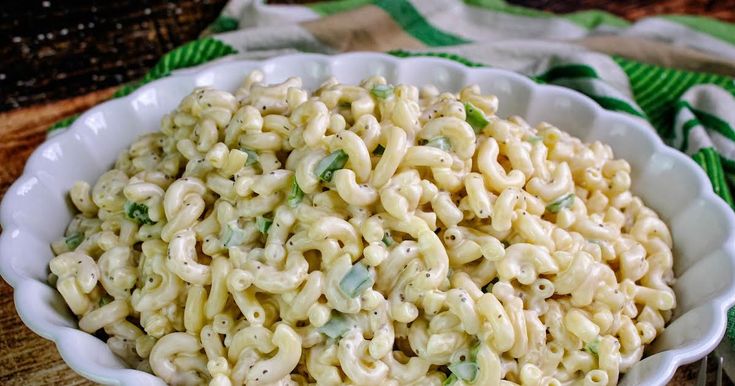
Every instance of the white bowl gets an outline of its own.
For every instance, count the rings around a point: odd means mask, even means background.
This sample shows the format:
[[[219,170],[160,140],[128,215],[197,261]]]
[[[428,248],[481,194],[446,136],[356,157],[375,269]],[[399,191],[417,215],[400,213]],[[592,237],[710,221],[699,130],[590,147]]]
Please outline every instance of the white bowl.
[[[670,225],[674,241],[677,307],[670,324],[649,348],[646,358],[632,368],[621,380],[623,385],[663,385],[670,379],[678,366],[695,361],[714,349],[725,333],[727,309],[735,303],[735,218],[730,208],[715,195],[703,171],[686,156],[664,145],[649,125],[637,119],[604,110],[584,95],[565,88],[536,84],[520,74],[489,68],[469,68],[451,61],[434,58],[399,59],[376,53],[354,53],[335,56],[289,55],[265,61],[224,61],[193,71],[187,71],[150,83],[128,96],[104,103],[86,112],[64,133],[50,139],[36,150],[27,163],[24,173],[8,191],[0,208],[0,273],[15,289],[15,304],[22,319],[34,332],[55,342],[62,356],[71,368],[88,378],[101,383],[139,386],[164,384],[158,377],[127,368],[100,339],[77,329],[76,321],[55,289],[46,283],[48,261],[53,257],[49,243],[62,233],[73,215],[66,194],[75,180],[93,181],[112,165],[119,152],[128,146],[138,135],[158,129],[161,116],[174,108],[194,87],[208,85],[233,91],[249,71],[262,69],[268,82],[280,82],[291,76],[300,76],[307,88],[313,89],[331,74],[341,82],[354,83],[369,75],[381,74],[394,83],[433,84],[442,90],[457,90],[465,84],[479,83],[483,91],[500,97],[500,116],[521,115],[532,124],[547,121],[586,141],[599,140],[612,146],[617,157],[626,159],[632,166],[633,190]]]

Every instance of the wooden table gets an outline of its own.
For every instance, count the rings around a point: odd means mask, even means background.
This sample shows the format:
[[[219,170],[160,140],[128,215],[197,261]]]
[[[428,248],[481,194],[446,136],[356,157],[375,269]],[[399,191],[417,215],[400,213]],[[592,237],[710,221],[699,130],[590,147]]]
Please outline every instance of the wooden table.
[[[53,343],[37,336],[25,327],[15,311],[11,287],[0,279],[0,385],[89,385],[93,383],[74,373],[61,359]],[[57,120],[82,111],[108,98],[115,88],[101,88],[96,84],[91,84],[86,90],[97,90],[77,97],[66,98],[59,101],[0,113],[0,199],[9,186],[21,173],[26,160],[32,151],[44,140],[47,127]],[[709,14],[728,21],[735,21],[735,8],[732,1],[697,1],[669,0],[661,1],[639,0],[628,2],[611,2],[603,0],[585,0],[578,2],[552,2],[544,0],[517,0],[513,3],[524,3],[538,8],[566,12],[582,8],[603,8],[632,19],[660,12],[673,12]],[[670,385],[694,385],[697,373],[697,364],[690,364],[679,369]],[[37,100],[37,96],[26,96],[26,100],[32,101]],[[153,61],[146,61],[141,68],[152,65]],[[57,98],[59,93],[49,92]],[[187,38],[194,38],[191,32]],[[196,21],[205,26],[206,22]]]

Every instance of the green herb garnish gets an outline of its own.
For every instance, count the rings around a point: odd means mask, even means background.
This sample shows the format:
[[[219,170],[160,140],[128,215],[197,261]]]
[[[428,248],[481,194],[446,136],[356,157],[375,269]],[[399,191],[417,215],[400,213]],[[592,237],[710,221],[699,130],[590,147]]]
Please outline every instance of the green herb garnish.
[[[65,238],[65,243],[67,247],[71,250],[74,250],[80,245],[84,238],[83,234],[77,232]]]
[[[587,352],[596,356],[598,355],[600,342],[599,337],[596,337],[595,339],[585,344],[584,349]]]
[[[155,223],[148,217],[148,206],[144,204],[128,201],[124,205],[124,211],[127,218],[136,221],[140,224],[145,224],[149,225]]]

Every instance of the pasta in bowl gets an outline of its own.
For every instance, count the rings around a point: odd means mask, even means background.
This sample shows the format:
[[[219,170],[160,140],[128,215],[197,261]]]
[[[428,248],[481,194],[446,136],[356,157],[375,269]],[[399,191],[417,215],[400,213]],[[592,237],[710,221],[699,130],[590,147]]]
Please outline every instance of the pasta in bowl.
[[[296,76],[278,84],[265,84],[262,71],[251,72],[234,94],[213,88],[197,88],[162,120],[160,131],[140,136],[95,183],[76,182],[69,193],[78,213],[52,248],[56,256],[50,262],[50,279],[79,320],[79,329],[104,336],[110,349],[132,367],[153,373],[172,385],[384,385],[566,385],[611,385],[643,356],[644,348],[663,330],[674,309],[672,237],[667,225],[631,191],[630,165],[599,140],[588,144],[545,122],[533,127],[516,115],[505,120],[496,114],[501,100],[471,85],[456,93],[440,92],[435,86],[391,85],[381,75],[368,78],[356,85],[342,84],[331,77],[310,94]]]
[[[724,334],[726,322],[725,311],[731,307],[735,299],[735,219],[726,204],[716,196],[700,168],[685,156],[665,146],[645,123],[620,114],[604,110],[592,101],[582,95],[564,88],[538,84],[520,75],[498,69],[484,68],[469,68],[450,61],[436,58],[418,58],[400,59],[387,55],[372,53],[352,53],[330,56],[301,54],[284,56],[263,61],[233,60],[210,64],[201,68],[176,72],[168,77],[143,86],[130,95],[103,103],[82,114],[67,131],[52,136],[31,155],[23,174],[6,193],[0,206],[0,274],[14,289],[15,305],[22,320],[31,330],[55,343],[64,361],[75,371],[99,383],[119,385],[165,385],[165,381],[151,373],[143,354],[150,358],[152,349],[160,339],[152,336],[138,339],[139,334],[150,335],[141,324],[141,314],[133,308],[133,290],[129,290],[129,304],[125,306],[118,302],[113,314],[97,313],[80,325],[87,329],[109,324],[107,317],[115,318],[115,314],[127,313],[126,321],[130,323],[100,329],[93,335],[80,330],[79,316],[75,315],[57,289],[48,283],[49,262],[55,256],[48,244],[54,244],[60,254],[68,252],[56,241],[63,233],[67,238],[78,232],[78,236],[69,238],[70,247],[90,248],[90,242],[82,235],[89,229],[101,245],[112,239],[116,244],[121,237],[135,237],[146,227],[154,240],[159,238],[156,228],[162,219],[168,223],[165,205],[157,218],[155,198],[159,194],[131,187],[127,190],[133,199],[128,201],[125,187],[122,194],[126,199],[117,202],[109,197],[101,199],[114,209],[107,213],[98,206],[97,213],[92,214],[93,209],[81,209],[88,219],[83,223],[73,218],[80,212],[69,198],[70,192],[79,197],[88,197],[86,193],[76,192],[84,186],[75,186],[75,181],[87,181],[94,204],[96,182],[113,167],[119,154],[145,150],[154,143],[139,142],[139,137],[161,128],[161,117],[178,109],[181,101],[195,89],[205,87],[228,91],[234,95],[237,102],[236,112],[243,106],[244,96],[236,93],[246,76],[254,70],[262,71],[265,76],[264,83],[276,83],[285,81],[292,76],[301,76],[303,90],[317,90],[326,79],[333,75],[342,83],[349,85],[359,84],[366,76],[378,74],[386,78],[386,84],[393,85],[393,99],[399,92],[399,85],[415,85],[419,90],[432,83],[440,90],[446,90],[456,94],[467,85],[479,84],[484,95],[496,95],[498,99],[497,112],[493,115],[478,101],[470,101],[488,122],[507,120],[505,124],[527,128],[523,122],[510,117],[520,116],[530,123],[532,135],[520,137],[525,146],[542,143],[549,149],[541,132],[551,130],[550,125],[537,126],[539,122],[550,122],[554,126],[590,145],[598,141],[609,145],[614,151],[615,156],[626,160],[630,166],[630,193],[640,197],[669,227],[673,243],[673,271],[676,278],[672,285],[676,302],[673,312],[660,312],[664,318],[671,317],[663,331],[658,330],[654,341],[646,345],[642,360],[632,365],[618,380],[621,385],[664,385],[679,365],[697,360],[713,349]],[[206,306],[212,297],[212,283],[220,283],[217,291],[222,291],[221,280],[222,259],[209,258],[203,249],[207,241],[198,239],[193,228],[196,244],[196,262],[209,267],[210,284],[196,284],[194,280],[198,274],[193,270],[188,286],[158,255],[168,255],[168,245],[161,239],[160,243],[148,243],[146,249],[133,247],[130,255],[126,255],[125,248],[109,253],[100,266],[101,248],[89,252],[90,257],[98,265],[73,266],[78,260],[67,259],[69,271],[62,273],[61,277],[73,276],[78,282],[67,280],[66,285],[87,297],[88,303],[76,304],[83,318],[84,313],[112,303],[122,292],[126,281],[134,283],[133,288],[158,288],[157,294],[166,294],[166,290],[181,292],[174,300],[167,304],[155,303],[155,296],[142,296],[144,291],[135,296],[138,306],[155,307],[162,310],[148,321],[149,330],[155,330],[157,324],[172,337],[166,339],[153,357],[161,358],[165,373],[178,369],[192,370],[189,375],[182,375],[181,382],[197,380],[196,376],[223,382],[224,378],[213,374],[232,374],[239,358],[230,359],[227,352],[223,352],[226,364],[221,359],[211,362],[212,369],[202,368],[210,362],[205,351],[195,351],[196,347],[207,347],[207,339],[184,332],[191,322],[184,313],[186,323],[166,327],[166,323],[181,319],[181,306],[185,309],[190,287],[202,286],[207,295],[204,304],[204,326],[211,325],[212,331],[219,336],[224,349],[231,350],[233,336],[227,340],[223,339],[234,323],[237,329],[242,318],[235,307],[239,308],[228,287],[225,308],[232,320],[223,314],[215,319],[206,319]],[[269,299],[263,299],[263,291],[257,290],[255,297],[263,308],[270,333],[261,332],[271,339],[269,345],[256,347],[259,361],[274,358],[279,351],[277,346],[271,350],[278,327],[293,319],[292,312],[302,312],[299,307],[291,307],[297,295],[292,290],[280,294],[269,289],[268,294],[277,294]],[[402,365],[400,373],[407,375],[398,384],[422,371],[422,367],[417,367],[418,353],[412,354],[411,341],[404,338],[408,332],[394,327],[394,355],[382,360],[389,369],[387,379]],[[469,378],[480,370],[478,343],[473,337],[466,345],[469,351],[451,358],[448,362],[458,374],[448,382],[469,383],[460,377]],[[299,204],[317,202],[317,207],[323,210],[327,204],[326,197],[339,196],[336,183],[337,170],[349,169],[353,172],[360,192],[364,183],[358,183],[358,170],[353,167],[353,162],[348,158],[342,168],[331,171],[332,182],[319,180],[318,186],[331,192],[315,198],[320,192],[305,193]],[[361,259],[373,282],[360,296],[372,290],[383,294],[385,286],[394,287],[394,283],[385,284],[385,276],[368,264],[370,242],[363,238]],[[514,370],[509,351],[498,354],[502,374],[511,374],[505,379],[516,379],[508,382],[520,382],[523,368],[526,363],[534,363],[531,356],[526,355],[525,362],[512,359],[517,363]],[[263,163],[268,163],[269,158],[253,146],[230,145],[218,136],[217,142],[223,142],[227,148],[227,158],[232,150],[255,151],[256,155],[245,162],[259,162],[250,165],[261,176]],[[337,343],[332,349],[323,351],[320,355],[328,361],[317,362],[334,368],[345,383],[352,383],[341,368]],[[450,324],[427,323],[442,312],[450,309],[446,306],[429,320],[425,316],[423,301],[412,302],[422,314],[416,318],[427,322],[426,347],[433,332],[440,328],[450,329]],[[504,308],[504,291],[509,292],[500,279],[491,286],[480,287],[482,298],[486,292],[492,294]],[[206,212],[214,210],[214,202],[222,196],[209,189],[207,178],[198,178],[208,191],[201,196]],[[415,237],[383,221],[382,226],[391,230],[392,242],[420,241]],[[514,297],[521,297],[525,307],[529,284],[523,284],[517,279],[529,276],[520,275],[510,281]],[[498,162],[506,172],[506,177],[514,176],[503,142],[496,138],[498,145]],[[424,375],[432,373],[436,380],[456,374],[446,365],[430,364]],[[558,203],[560,211],[565,205],[576,217],[578,205],[589,202],[590,196],[579,195],[576,187],[574,202]],[[123,183],[128,186],[135,175],[121,171],[125,177],[115,172],[103,178],[112,185]],[[593,338],[593,344],[585,350],[584,346],[579,350],[584,359],[596,347],[598,355],[592,354],[594,370],[602,370],[598,367],[602,340],[597,344]],[[406,147],[427,147],[434,137],[409,137],[406,131]],[[300,357],[291,380],[299,382],[298,374],[308,373],[308,359],[316,356]],[[265,259],[268,237],[258,230],[258,243],[265,254],[254,260],[272,266],[276,266]],[[451,289],[467,291],[467,281],[450,281],[447,287],[440,286],[438,290],[448,295]],[[338,105],[336,111],[344,111],[345,130],[354,127],[351,104],[347,115],[346,102]],[[466,227],[462,224],[467,214],[467,198],[464,203],[452,201],[458,197],[453,192],[449,200],[463,213],[457,228]],[[183,157],[180,161],[180,174],[171,179],[163,193],[162,201],[175,180],[182,179],[189,160]],[[269,236],[275,220],[275,213],[265,212],[259,223],[256,216],[255,230],[274,220],[267,232]],[[135,161],[137,166],[152,164],[164,169],[171,159],[147,160],[143,157]],[[394,195],[384,199],[377,188],[378,198],[368,209],[389,213],[379,202],[392,202]],[[346,333],[337,338],[330,338],[325,331],[312,334],[325,341],[341,342],[355,337]],[[454,153],[453,136],[445,133],[437,136],[449,139],[433,141],[438,150],[446,144],[452,145],[448,153]],[[360,357],[365,365],[371,357],[369,345],[376,337],[363,334],[363,348],[367,346],[367,352]],[[539,221],[556,224],[558,213],[547,212],[545,207]],[[301,337],[310,321],[302,321],[288,326]],[[415,166],[420,177],[434,181],[433,175],[425,175],[433,166]],[[384,156],[387,142],[381,137],[380,142],[384,155],[369,153],[372,175],[373,161]],[[359,322],[358,327],[366,332],[370,326],[367,320],[344,317],[345,321]],[[462,231],[460,241],[470,240],[479,245],[485,245],[471,233]],[[451,248],[451,231],[448,244],[441,230],[440,240],[448,259]],[[486,339],[491,331],[478,311],[478,322]],[[431,340],[433,347],[444,345],[442,338],[449,342],[452,335],[441,335]],[[558,273],[538,273],[539,277],[551,280],[566,268],[558,263]],[[504,251],[516,242],[488,233],[501,242]],[[307,263],[313,260],[317,250],[300,250]],[[258,288],[246,276],[244,281],[235,281],[231,284]],[[120,292],[106,290],[101,281],[106,281],[120,287]],[[155,256],[145,268],[138,265],[147,253]],[[473,152],[472,161],[474,166],[470,173],[483,173],[478,167],[477,157]],[[412,248],[410,259],[417,259],[424,265],[424,257]],[[97,282],[93,285],[83,279],[84,273],[97,276]],[[422,205],[414,214],[418,217],[430,212],[428,206]],[[100,216],[108,215],[119,218],[104,226]],[[286,196],[287,207],[291,185],[286,188],[278,187],[280,194]],[[484,187],[497,198],[489,198],[494,206],[500,195],[491,187]],[[323,149],[325,157],[337,150],[331,143]],[[307,338],[302,338],[302,355],[320,344],[306,348]],[[620,266],[600,259],[616,273],[621,272]],[[451,262],[446,273],[450,279],[455,273],[455,265]],[[278,334],[279,343],[287,336],[285,327],[281,327]],[[190,196],[183,204],[199,205],[199,200]],[[289,159],[276,157],[282,164],[278,169],[295,170],[283,164]],[[330,324],[338,332],[345,328],[339,326],[340,317]],[[288,111],[284,114],[260,114],[264,118],[270,115],[282,115],[290,120],[293,115]],[[487,258],[483,257],[463,264],[471,266],[478,264]],[[79,229],[65,234],[71,220]],[[125,335],[136,336],[135,351]],[[561,308],[558,323],[563,323],[567,308]],[[492,137],[494,133],[478,134],[473,131],[476,138]],[[347,313],[336,311],[330,313],[325,325],[336,315]],[[211,118],[222,117],[215,110],[206,112]],[[197,135],[189,138],[196,147],[201,136]],[[468,216],[467,221],[484,221],[492,228],[492,219],[471,220]],[[103,271],[110,271],[112,279],[99,277]],[[337,244],[340,252],[348,245],[338,239]],[[237,229],[246,230],[246,222],[234,224]],[[403,272],[402,266],[397,266],[385,272]],[[205,294],[192,292],[192,302]],[[186,252],[188,246],[183,241],[177,248]],[[284,320],[280,320],[281,309],[289,312]],[[144,275],[146,279],[153,278],[153,283],[145,284],[141,282]],[[280,319],[272,323],[270,317],[277,312]],[[616,276],[618,287],[622,286],[624,278]],[[238,243],[239,233],[233,232],[234,239],[230,242]],[[178,285],[162,285],[178,281],[182,283],[183,289]],[[554,301],[567,295],[553,295],[550,299]],[[587,218],[593,218],[595,210],[588,210]],[[565,141],[578,142],[561,133]],[[379,112],[373,112],[373,116],[381,123]],[[632,235],[628,225],[622,233]],[[318,303],[325,304],[327,296],[321,297]],[[371,93],[374,102],[379,103],[378,96]],[[251,189],[262,189],[263,185],[252,185]],[[306,281],[299,286],[299,291],[305,290]],[[429,269],[426,265],[408,268]],[[332,160],[337,161],[342,157],[337,153]],[[201,222],[210,216],[206,215],[196,220]],[[339,213],[345,209],[335,208],[333,213]],[[249,317],[264,317],[259,312]],[[352,226],[361,236],[363,230]],[[216,232],[215,239],[226,236]],[[385,247],[392,251],[398,244]],[[423,98],[433,94],[430,88]],[[136,142],[138,151],[129,146]],[[406,192],[395,190],[400,197]],[[442,220],[437,220],[437,226],[443,226]],[[188,335],[197,339],[194,345]],[[567,232],[580,232],[564,227]],[[466,109],[460,95],[461,108]],[[557,199],[540,201],[555,203]],[[306,271],[310,274],[314,269],[310,266]],[[87,293],[84,288],[96,287]],[[333,136],[334,132],[328,131],[326,136]],[[578,185],[577,175],[571,174]],[[422,111],[427,110],[424,105],[419,105]],[[340,291],[338,282],[333,288]],[[276,304],[279,297],[285,302]],[[474,276],[465,271],[472,281]],[[365,132],[360,131],[358,136],[363,137]],[[554,158],[548,152],[547,160]],[[122,210],[113,208],[122,204]],[[372,88],[362,87],[370,93]],[[476,310],[478,301],[473,298]],[[574,376],[581,378],[582,371]],[[549,173],[556,168],[549,166]],[[635,284],[642,285],[642,278]],[[383,296],[389,304],[392,300]],[[537,308],[525,308],[529,312]],[[241,349],[235,346],[233,353]],[[561,384],[573,384],[572,380]],[[109,239],[110,231],[115,237]],[[463,186],[461,195],[467,190]],[[278,282],[288,286],[289,282]],[[420,120],[422,127],[427,123]],[[641,208],[642,213],[650,211]],[[432,211],[438,217],[440,212]],[[275,251],[272,246],[268,253]],[[595,258],[595,253],[587,252]],[[467,305],[460,300],[459,305]],[[529,191],[525,185],[522,190]],[[133,220],[127,218],[128,212]]]

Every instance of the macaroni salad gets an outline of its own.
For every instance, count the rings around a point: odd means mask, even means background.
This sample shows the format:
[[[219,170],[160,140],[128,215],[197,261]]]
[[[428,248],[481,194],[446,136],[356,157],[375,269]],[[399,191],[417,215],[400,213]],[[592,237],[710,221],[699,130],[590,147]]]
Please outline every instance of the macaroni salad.
[[[253,71],[235,93],[199,87],[162,120],[161,131],[141,136],[94,185],[79,181],[70,189],[71,200],[78,211],[63,237],[54,243],[50,280],[79,319],[79,328],[104,338],[112,351],[134,368],[154,373],[171,385],[612,385],[642,357],[645,346],[661,333],[674,308],[671,234],[663,221],[630,191],[630,166],[600,142],[586,144],[547,123],[532,127],[517,116],[506,120],[497,116],[498,99],[471,85],[456,93],[440,93],[436,88],[389,84],[377,75],[355,86],[329,79],[310,95],[297,77],[276,85],[264,85],[262,72]]]

